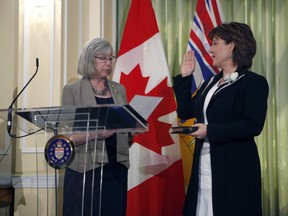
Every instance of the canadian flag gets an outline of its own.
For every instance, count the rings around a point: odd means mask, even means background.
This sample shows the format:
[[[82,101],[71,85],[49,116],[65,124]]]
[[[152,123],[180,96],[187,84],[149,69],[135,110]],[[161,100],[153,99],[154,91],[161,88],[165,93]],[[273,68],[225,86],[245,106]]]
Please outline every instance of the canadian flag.
[[[149,131],[136,136],[133,144],[130,149],[130,165],[128,180],[128,193],[127,216],[173,216],[182,215],[182,207],[185,195],[184,182],[182,166],[181,153],[178,135],[170,135],[170,127],[177,125],[176,103],[174,97],[170,75],[154,11],[150,0],[132,0],[121,42],[120,48],[112,79],[123,84],[126,88],[128,101],[130,105],[144,117],[149,122]]]

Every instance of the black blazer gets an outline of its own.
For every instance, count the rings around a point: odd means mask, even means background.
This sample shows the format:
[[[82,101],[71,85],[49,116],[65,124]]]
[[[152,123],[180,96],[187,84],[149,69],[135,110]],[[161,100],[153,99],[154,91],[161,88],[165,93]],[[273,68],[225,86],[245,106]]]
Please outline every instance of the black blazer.
[[[211,99],[207,108],[206,114],[208,122],[207,129],[207,135],[210,143],[212,178],[212,195],[214,216],[257,216],[262,215],[261,202],[261,177],[260,162],[254,137],[259,135],[263,128],[266,116],[268,92],[269,90],[268,84],[265,78],[244,68],[238,68],[237,71],[239,75],[235,81],[221,86],[216,90]],[[206,96],[211,87],[217,83],[222,77],[223,73],[221,72],[203,83],[194,97],[191,97],[191,80],[192,76],[182,78],[181,75],[174,78],[174,91],[176,96],[178,117],[182,119],[196,118],[198,123],[203,121],[203,105]],[[196,143],[193,160],[192,173],[183,210],[185,215],[195,215],[197,204],[199,155],[203,144],[203,140],[196,139]]]

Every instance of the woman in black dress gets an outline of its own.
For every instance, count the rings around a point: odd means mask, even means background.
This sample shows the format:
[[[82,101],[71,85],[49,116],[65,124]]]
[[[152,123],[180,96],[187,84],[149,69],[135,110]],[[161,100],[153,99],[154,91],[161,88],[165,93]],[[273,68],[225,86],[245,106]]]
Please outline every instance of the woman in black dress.
[[[256,53],[256,42],[249,26],[243,23],[232,22],[222,24],[215,28],[209,33],[209,37],[212,41],[210,52],[213,58],[213,66],[220,68],[221,72],[207,80],[200,86],[195,96],[191,97],[191,84],[192,74],[195,69],[195,57],[193,51],[189,51],[185,54],[181,68],[181,74],[174,78],[174,89],[178,106],[177,110],[179,118],[184,119],[196,117],[198,130],[191,134],[196,140],[191,177],[183,210],[184,216],[192,216],[196,215],[203,216],[262,216],[261,193],[261,174],[259,157],[254,137],[260,134],[264,125],[266,115],[269,86],[265,78],[249,70],[252,65],[252,60]]]

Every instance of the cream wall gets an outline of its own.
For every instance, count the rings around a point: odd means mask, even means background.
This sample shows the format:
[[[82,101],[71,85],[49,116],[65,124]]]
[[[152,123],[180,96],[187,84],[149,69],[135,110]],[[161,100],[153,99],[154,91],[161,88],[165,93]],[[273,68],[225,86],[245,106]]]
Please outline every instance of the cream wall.
[[[0,108],[6,108],[10,105],[17,83],[17,72],[18,68],[17,61],[15,62],[17,55],[17,38],[18,31],[17,26],[18,19],[17,21],[18,8],[17,1],[15,0],[8,1],[0,0],[0,76]],[[13,151],[8,138],[6,136],[6,123],[0,118],[0,185],[6,185],[11,183],[12,161],[12,153]]]
[[[0,84],[0,109],[7,109],[16,94],[28,81],[34,74],[36,67],[36,58],[40,59],[38,73],[16,102],[14,106],[20,108],[60,106],[61,101],[61,90],[66,83],[78,78],[76,73],[78,57],[82,47],[86,41],[94,37],[106,37],[115,48],[115,23],[116,0],[0,0],[0,71],[1,75]],[[45,136],[41,135],[15,140],[6,135],[6,123],[1,117],[0,122],[0,184],[10,184],[10,175],[12,175],[12,183],[15,188],[15,210],[14,215],[55,215],[55,203],[54,178],[55,170],[46,165],[43,152],[46,142]],[[62,169],[58,173],[60,177],[57,183],[61,186]],[[62,200],[61,194],[58,200],[60,204]]]

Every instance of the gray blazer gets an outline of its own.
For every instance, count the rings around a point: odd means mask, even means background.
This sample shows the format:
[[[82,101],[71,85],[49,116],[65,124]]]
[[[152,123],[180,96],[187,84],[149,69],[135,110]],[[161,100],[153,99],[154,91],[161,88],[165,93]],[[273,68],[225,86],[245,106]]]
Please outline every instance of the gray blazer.
[[[108,163],[108,157],[107,152],[102,140],[97,142],[93,141],[88,143],[88,150],[86,154],[85,152],[86,144],[75,146],[75,157],[73,161],[68,167],[79,172],[84,172],[84,166],[86,171],[88,171],[101,166],[102,157],[104,163]],[[73,105],[78,106],[82,105],[93,106],[97,105],[92,87],[88,78],[82,78],[82,79],[70,84],[65,85],[63,89],[62,100],[62,105]],[[128,133],[117,132],[117,162],[121,163],[129,169],[129,150]],[[108,85],[112,95],[115,104],[127,104],[126,90],[124,86],[114,81],[108,80]],[[86,168],[85,165],[85,156],[86,158]],[[96,157],[93,157],[95,153]],[[104,152],[104,155],[101,153]],[[104,146],[104,150],[102,147]]]

